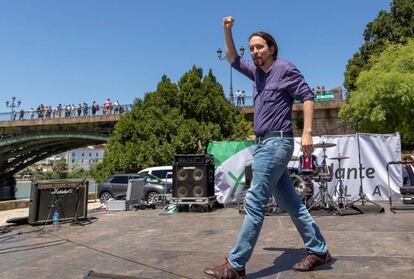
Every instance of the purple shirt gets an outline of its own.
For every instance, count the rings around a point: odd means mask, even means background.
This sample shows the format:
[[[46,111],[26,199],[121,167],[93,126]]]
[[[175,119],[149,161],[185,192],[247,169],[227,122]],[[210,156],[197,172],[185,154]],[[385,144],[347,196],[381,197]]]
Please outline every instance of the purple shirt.
[[[293,103],[295,99],[300,100],[302,103],[307,100],[313,99],[315,96],[305,81],[303,76],[295,66],[286,60],[276,59],[266,73],[249,61],[242,59],[238,56],[232,64],[232,67],[249,78],[253,81],[254,124],[254,131],[256,136],[263,136],[269,132],[274,131],[292,131],[292,120],[291,111]]]

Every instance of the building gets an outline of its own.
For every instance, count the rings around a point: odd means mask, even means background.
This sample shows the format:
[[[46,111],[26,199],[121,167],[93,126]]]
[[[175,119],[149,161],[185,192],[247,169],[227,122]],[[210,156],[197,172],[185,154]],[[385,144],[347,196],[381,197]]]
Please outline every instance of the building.
[[[92,147],[81,148],[73,150],[66,152],[66,160],[69,170],[73,169],[76,165],[84,169],[88,169],[93,165],[102,160],[104,155],[104,149],[102,148],[98,148],[91,146]]]

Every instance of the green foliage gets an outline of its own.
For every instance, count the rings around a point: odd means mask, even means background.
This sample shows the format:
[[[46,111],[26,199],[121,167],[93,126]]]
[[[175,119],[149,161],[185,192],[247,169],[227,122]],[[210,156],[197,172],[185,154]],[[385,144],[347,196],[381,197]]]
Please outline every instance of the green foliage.
[[[340,118],[353,122],[361,116],[363,119],[359,127],[360,130],[365,132],[384,133],[398,132],[401,134],[402,142],[404,148],[410,148],[414,147],[414,123],[413,119],[414,113],[414,39],[410,39],[405,45],[395,45],[389,44],[385,51],[381,55],[373,57],[370,62],[372,65],[370,69],[361,72],[357,80],[356,85],[357,90],[355,90],[348,100],[348,105],[340,111]]]
[[[145,94],[143,100],[135,100],[131,112],[122,116],[116,125],[112,136],[107,145],[103,161],[97,165],[93,177],[99,182],[103,181],[109,174],[120,173],[136,172],[147,167],[159,165],[171,165],[174,161],[174,154],[198,154],[205,153],[209,142],[214,141],[243,139],[253,132],[251,125],[237,109],[226,101],[222,87],[217,81],[211,70],[203,77],[202,68],[194,67],[182,76],[176,85],[168,77],[163,76],[157,87],[156,91]]]
[[[378,56],[386,47],[388,43],[397,44],[406,43],[408,38],[414,38],[414,0],[395,0],[391,2],[391,12],[380,11],[377,17],[372,22],[368,23],[364,32],[364,43],[348,62],[345,73],[345,80],[344,85],[350,93],[356,89],[356,81],[361,71],[365,71],[370,69],[372,65],[370,58],[373,56]]]
[[[71,171],[68,172],[66,178],[74,179],[79,178],[86,178],[91,176],[89,171],[83,168],[79,165],[76,165],[72,167]]]
[[[65,159],[62,159],[55,161],[53,165],[53,173],[57,174],[57,178],[60,179],[62,179],[66,177],[67,176],[68,166]]]

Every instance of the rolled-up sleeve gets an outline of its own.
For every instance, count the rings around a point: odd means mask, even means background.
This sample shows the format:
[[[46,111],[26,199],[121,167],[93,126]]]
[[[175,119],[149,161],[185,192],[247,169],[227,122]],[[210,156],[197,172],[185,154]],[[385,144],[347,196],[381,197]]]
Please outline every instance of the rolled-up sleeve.
[[[297,68],[292,65],[286,70],[284,81],[288,92],[294,99],[298,100],[303,103],[304,101],[309,100],[313,100],[315,97],[315,95],[305,81],[303,76]]]
[[[242,60],[240,56],[237,56],[231,66],[238,71],[253,81],[255,80],[255,78],[256,66],[248,61],[243,59]]]

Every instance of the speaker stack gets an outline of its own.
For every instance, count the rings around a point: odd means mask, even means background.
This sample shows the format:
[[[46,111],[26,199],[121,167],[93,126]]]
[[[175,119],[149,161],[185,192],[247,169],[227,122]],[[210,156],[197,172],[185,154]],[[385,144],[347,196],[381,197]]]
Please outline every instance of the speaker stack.
[[[215,175],[214,158],[210,155],[201,155],[197,154],[193,155],[175,155],[175,164],[173,167],[173,195],[172,193],[173,202],[184,204],[202,203],[207,204],[215,200],[214,189],[214,179]]]

